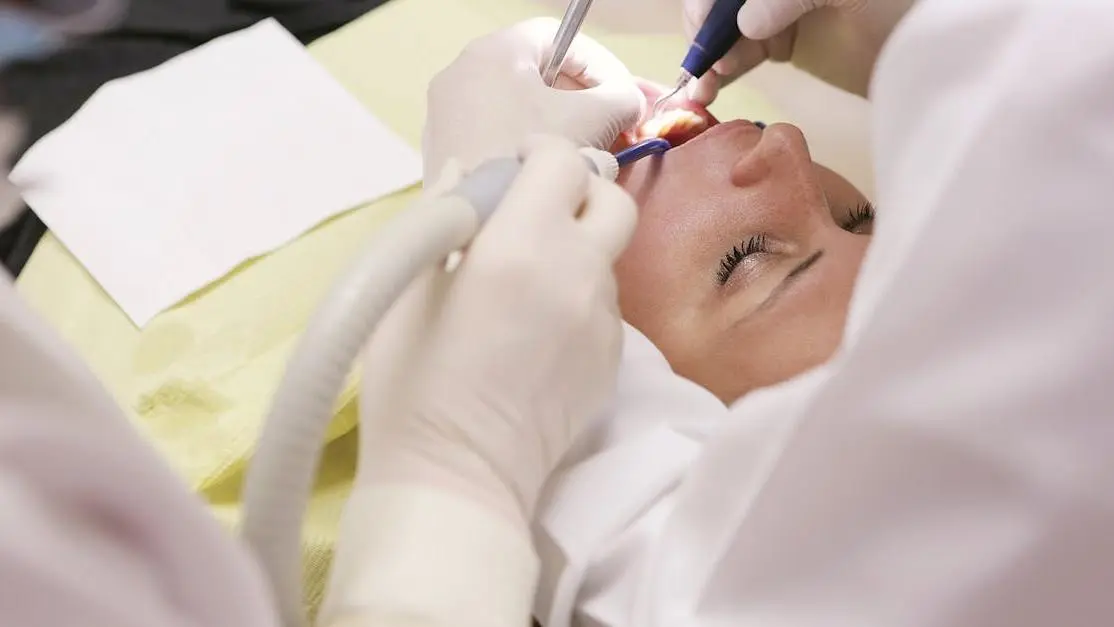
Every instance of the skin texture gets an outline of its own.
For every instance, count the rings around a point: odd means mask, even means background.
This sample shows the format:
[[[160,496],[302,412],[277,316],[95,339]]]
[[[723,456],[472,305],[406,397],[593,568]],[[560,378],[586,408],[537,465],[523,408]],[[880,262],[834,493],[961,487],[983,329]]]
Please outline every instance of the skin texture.
[[[619,181],[637,201],[641,219],[631,244],[616,265],[622,316],[658,345],[676,372],[706,387],[728,404],[757,388],[781,382],[830,359],[840,342],[852,290],[869,241],[872,220],[868,200],[842,177],[812,161],[804,136],[794,125],[776,124],[763,130],[744,119],[718,125],[709,117],[713,127],[660,157],[645,159],[624,170]],[[768,251],[753,254],[740,261],[722,286],[719,279],[725,254],[761,235]]]

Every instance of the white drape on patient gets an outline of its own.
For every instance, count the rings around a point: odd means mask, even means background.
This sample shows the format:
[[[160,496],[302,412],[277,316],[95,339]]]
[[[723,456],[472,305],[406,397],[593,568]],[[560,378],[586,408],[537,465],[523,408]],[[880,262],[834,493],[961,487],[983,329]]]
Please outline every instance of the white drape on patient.
[[[703,388],[674,374],[658,349],[637,330],[625,324],[624,349],[614,406],[596,421],[568,455],[564,467],[553,476],[540,502],[535,540],[542,563],[542,576],[535,613],[545,625],[566,625],[573,619],[574,606],[578,606],[579,621],[604,624],[623,624],[638,568],[634,567],[656,535],[681,474],[694,459],[705,437],[723,423],[728,411],[721,401]]]
[[[874,239],[852,302],[844,346],[828,364],[788,382],[750,395],[727,412],[666,370],[657,355],[632,340],[614,416],[593,433],[601,442],[584,448],[556,482],[542,523],[546,566],[557,592],[539,603],[546,627],[563,627],[571,614],[586,625],[781,627],[1106,625],[1114,615],[1114,544],[1109,539],[1114,523],[1114,284],[1109,275],[1114,265],[1114,125],[1114,12],[1106,2],[1021,3],[1011,0],[921,0],[889,41],[873,77],[874,129],[879,212]]]

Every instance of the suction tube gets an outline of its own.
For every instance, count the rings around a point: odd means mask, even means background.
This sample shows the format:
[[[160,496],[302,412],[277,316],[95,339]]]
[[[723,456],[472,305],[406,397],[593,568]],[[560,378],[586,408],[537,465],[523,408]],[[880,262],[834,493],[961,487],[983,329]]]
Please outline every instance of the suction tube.
[[[423,199],[394,219],[368,244],[367,251],[334,287],[312,317],[289,362],[246,475],[244,490],[244,517],[241,534],[258,559],[269,580],[285,627],[307,626],[302,589],[301,534],[303,521],[320,461],[326,431],[333,418],[335,404],[345,384],[353,362],[366,344],[380,319],[419,273],[469,242],[495,210],[522,167],[516,158],[493,160],[477,168],[450,193],[436,199]],[[587,150],[583,153],[589,169],[614,181],[618,170],[616,159],[603,151]]]

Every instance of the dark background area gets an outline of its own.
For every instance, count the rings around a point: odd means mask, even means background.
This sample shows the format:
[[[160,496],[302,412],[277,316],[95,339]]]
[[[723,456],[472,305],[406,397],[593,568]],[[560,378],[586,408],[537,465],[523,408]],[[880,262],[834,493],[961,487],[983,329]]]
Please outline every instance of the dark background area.
[[[5,87],[2,99],[5,109],[15,109],[28,124],[28,132],[23,144],[12,158],[13,165],[29,146],[65,121],[102,85],[111,80],[148,69],[217,37],[244,28],[272,16],[304,43],[308,43],[337,29],[389,0],[131,0],[128,14],[117,28],[105,34],[80,42],[46,60],[12,65],[0,73],[0,83]],[[19,217],[0,233],[0,262],[15,276],[21,271],[47,227],[25,206]]]

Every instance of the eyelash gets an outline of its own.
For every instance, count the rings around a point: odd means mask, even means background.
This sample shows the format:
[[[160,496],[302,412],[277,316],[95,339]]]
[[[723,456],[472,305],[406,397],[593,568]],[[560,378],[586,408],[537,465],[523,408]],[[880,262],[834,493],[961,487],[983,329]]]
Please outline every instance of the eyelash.
[[[721,259],[720,266],[716,274],[717,280],[720,285],[725,285],[734,271],[742,261],[753,255],[769,252],[767,235],[758,235],[751,237],[732,249]],[[874,205],[868,201],[854,207],[849,211],[847,220],[840,227],[850,232],[866,224],[873,222],[876,211]]]
[[[869,202],[863,202],[853,208],[849,211],[847,220],[840,226],[845,230],[852,232],[859,227],[874,222],[876,211],[874,205]]]
[[[748,257],[760,253],[768,252],[768,239],[766,235],[756,235],[736,246],[723,257],[716,275],[720,285],[724,285],[741,262]]]

